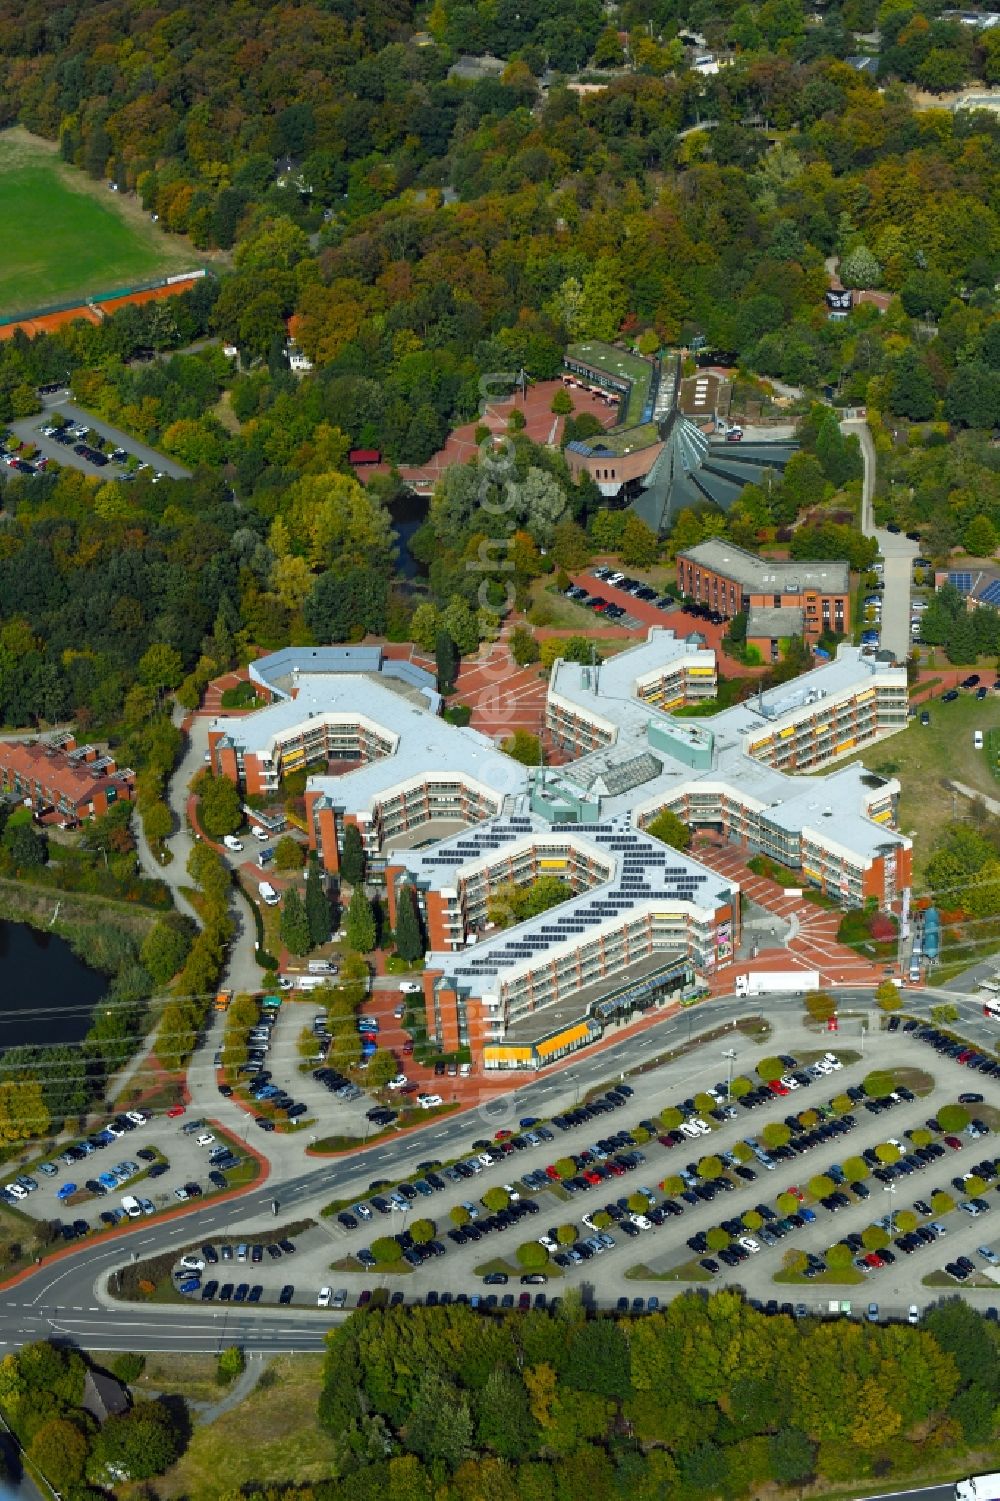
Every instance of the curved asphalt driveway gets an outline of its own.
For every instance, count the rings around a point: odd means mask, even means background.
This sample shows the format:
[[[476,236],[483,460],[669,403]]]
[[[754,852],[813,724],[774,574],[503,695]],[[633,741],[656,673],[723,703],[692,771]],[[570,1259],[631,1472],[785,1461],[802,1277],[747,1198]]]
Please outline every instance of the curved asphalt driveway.
[[[862,506],[862,529],[865,535],[875,538],[884,561],[884,588],[880,630],[880,647],[892,652],[898,662],[903,663],[908,659],[912,646],[910,627],[910,597],[913,559],[919,555],[919,545],[899,533],[893,533],[874,525],[873,502],[876,473],[876,456],[873,440],[864,418],[851,418],[841,424],[843,432],[859,437],[864,468]]]

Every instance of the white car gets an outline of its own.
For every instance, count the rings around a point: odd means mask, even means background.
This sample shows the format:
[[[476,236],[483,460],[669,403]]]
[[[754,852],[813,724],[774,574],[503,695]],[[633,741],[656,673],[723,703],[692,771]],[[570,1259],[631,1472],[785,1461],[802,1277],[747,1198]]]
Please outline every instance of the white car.
[[[15,1183],[8,1183],[5,1187],[6,1192],[18,1200],[28,1198],[28,1192],[22,1185]]]
[[[332,1297],[332,1289],[329,1287],[322,1287],[317,1296],[317,1308],[329,1308]]]
[[[630,1214],[631,1223],[641,1230],[652,1229],[652,1222],[645,1214]]]
[[[190,1198],[186,1188],[179,1186],[174,1189],[174,1197],[182,1202],[186,1201]]]
[[[443,1104],[442,1096],[435,1094],[429,1094],[418,1098],[421,1108],[427,1109],[434,1108]]]
[[[213,1145],[216,1140],[214,1134],[207,1132],[203,1132],[197,1136],[196,1141],[198,1145],[204,1147]]]
[[[179,1264],[180,1268],[191,1271],[199,1272],[204,1270],[206,1266],[205,1260],[194,1254],[189,1253],[181,1257]]]
[[[422,987],[419,982],[409,981],[403,981],[399,983],[399,991],[404,994],[418,994],[422,993]]]
[[[251,831],[254,837],[262,842],[267,842],[271,837],[269,831],[259,826],[253,826]]]
[[[682,1122],[678,1128],[685,1137],[689,1139],[695,1139],[703,1133],[695,1129],[691,1122]]]
[[[760,1249],[760,1245],[756,1240],[749,1236],[738,1237],[738,1244],[750,1254],[756,1254]]]
[[[401,1073],[389,1081],[388,1086],[389,1090],[398,1090],[404,1088],[409,1082],[408,1078],[405,1074]]]
[[[520,1201],[520,1193],[512,1184],[504,1184],[503,1189],[507,1194],[511,1202],[516,1203]]]
[[[711,1127],[701,1117],[692,1117],[689,1123],[698,1135],[707,1135],[711,1133]]]
[[[1000,1266],[1000,1258],[991,1248],[984,1246],[977,1247],[977,1253],[992,1266]]]
[[[908,1309],[908,1323],[912,1325],[918,1324],[920,1320],[920,1311],[918,1305],[910,1305]]]
[[[843,1065],[840,1059],[831,1052],[827,1052],[824,1056],[824,1061],[834,1070],[838,1070],[842,1069]]]
[[[558,1250],[558,1246],[556,1241],[547,1235],[538,1237],[538,1243],[550,1252],[554,1252]]]
[[[242,842],[233,835],[225,835],[223,839],[224,846],[229,850],[235,852],[241,852],[244,847]]]
[[[134,1110],[126,1111],[126,1118],[133,1122],[137,1126],[141,1126],[147,1123],[149,1119],[149,1115],[142,1111]]]
[[[781,1083],[790,1091],[794,1091],[800,1087],[799,1081],[790,1074],[781,1077]]]

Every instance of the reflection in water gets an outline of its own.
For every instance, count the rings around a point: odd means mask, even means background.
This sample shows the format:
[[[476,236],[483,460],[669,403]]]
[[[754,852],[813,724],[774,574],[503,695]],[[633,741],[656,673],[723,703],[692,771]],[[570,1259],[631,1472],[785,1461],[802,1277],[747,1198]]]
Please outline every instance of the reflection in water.
[[[79,1041],[87,1034],[94,1007],[107,990],[107,977],[84,965],[60,936],[22,924],[0,921],[0,1050],[23,1044],[63,1043]]]

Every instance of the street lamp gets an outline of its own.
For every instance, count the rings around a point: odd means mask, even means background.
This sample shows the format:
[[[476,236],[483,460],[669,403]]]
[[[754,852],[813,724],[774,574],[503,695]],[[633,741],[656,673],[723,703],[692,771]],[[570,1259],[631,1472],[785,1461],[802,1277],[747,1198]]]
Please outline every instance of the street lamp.
[[[894,1232],[894,1212],[895,1214],[894,1204],[890,1204],[889,1227],[888,1232],[891,1240],[893,1238]],[[886,1194],[895,1195],[896,1191],[896,1185],[891,1183],[883,1185],[883,1190]]]
[[[731,1093],[731,1088],[733,1076],[733,1067],[736,1056],[736,1049],[728,1049],[723,1052],[722,1056],[728,1063],[728,1077],[727,1098]]]

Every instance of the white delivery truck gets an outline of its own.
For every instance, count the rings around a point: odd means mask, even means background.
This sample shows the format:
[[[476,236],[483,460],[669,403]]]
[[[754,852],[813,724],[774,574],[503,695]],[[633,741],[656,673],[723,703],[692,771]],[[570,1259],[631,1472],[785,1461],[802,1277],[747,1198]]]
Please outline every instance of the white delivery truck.
[[[991,1473],[970,1477],[955,1484],[955,1501],[1000,1501],[1000,1470]]]
[[[753,997],[771,994],[797,994],[818,990],[820,986],[820,977],[817,971],[802,970],[798,971],[765,971],[744,975],[738,975],[735,980],[735,991],[738,996]]]

